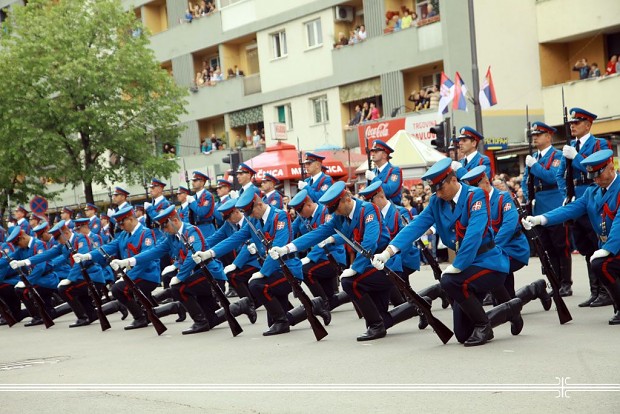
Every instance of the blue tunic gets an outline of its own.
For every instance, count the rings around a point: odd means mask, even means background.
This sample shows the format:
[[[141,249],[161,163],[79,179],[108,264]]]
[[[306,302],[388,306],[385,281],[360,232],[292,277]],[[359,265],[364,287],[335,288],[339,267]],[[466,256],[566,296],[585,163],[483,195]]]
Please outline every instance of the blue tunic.
[[[316,203],[320,198],[327,190],[333,184],[333,180],[331,176],[324,174],[326,173],[321,172],[318,178],[314,181],[313,177],[309,177],[304,180],[308,185],[304,188],[307,192],[309,197]]]
[[[233,264],[239,269],[245,266],[252,266],[256,268],[260,268],[257,255],[250,254],[245,244],[242,244],[235,249],[236,255]],[[228,221],[225,221],[214,234],[207,238],[207,243],[212,246],[214,246],[227,239],[238,231],[237,226]],[[242,222],[242,227],[246,224],[244,219]]]
[[[533,215],[539,215],[547,212],[562,205],[564,198],[565,188],[558,187],[558,183],[565,186],[565,180],[560,183],[555,179],[562,160],[562,152],[552,147],[551,146],[544,156],[529,168],[525,169],[521,186],[525,198],[529,201],[528,187],[527,183],[530,172],[534,181],[535,193],[534,197],[535,201],[533,211]],[[538,159],[539,150],[532,155]]]
[[[317,228],[321,225],[332,220],[333,216],[329,214],[327,209],[324,205],[317,204],[317,207],[311,218],[306,219],[298,215],[293,224],[293,234],[298,234],[303,235],[309,232],[308,226],[313,230]],[[337,245],[331,244],[326,246],[328,250],[339,264],[346,265],[346,259],[345,250],[343,245]],[[324,249],[314,245],[307,254],[306,257],[315,263],[317,263],[328,260],[327,255]]]
[[[402,178],[402,172],[400,168],[391,164],[391,163],[387,161],[380,173],[378,168],[374,168],[373,171],[376,175],[371,184],[378,181],[382,182],[381,186],[387,198],[395,204],[401,204]]]
[[[193,202],[189,203],[188,208],[194,213],[195,221],[195,225],[199,228],[205,238],[211,235],[215,232],[214,222],[215,218],[214,214],[215,208],[215,200],[211,193],[205,189],[204,189],[197,193]]]
[[[530,254],[529,243],[522,231],[518,212],[514,204],[510,193],[494,189],[490,197],[490,204],[493,229],[495,233],[495,243],[499,246],[507,253],[509,257],[526,265],[528,264]]]
[[[489,179],[492,179],[491,166],[490,160],[487,156],[477,152],[475,156],[470,161],[465,164],[466,158],[461,159],[459,162],[463,166],[456,171],[457,178],[460,180],[466,173],[470,171],[474,168],[478,166],[483,165],[487,167],[485,173]]]
[[[573,178],[576,182],[575,187],[575,197],[578,198],[582,196],[590,184],[579,184],[587,180],[587,171],[581,164],[582,160],[593,153],[603,149],[610,149],[606,140],[590,136],[582,146],[575,157],[572,162],[573,174]],[[566,159],[562,157],[560,165],[557,171],[556,178],[559,187],[563,192],[563,197],[566,198],[566,182],[565,178],[566,166]],[[576,148],[576,140],[571,140],[571,146]]]

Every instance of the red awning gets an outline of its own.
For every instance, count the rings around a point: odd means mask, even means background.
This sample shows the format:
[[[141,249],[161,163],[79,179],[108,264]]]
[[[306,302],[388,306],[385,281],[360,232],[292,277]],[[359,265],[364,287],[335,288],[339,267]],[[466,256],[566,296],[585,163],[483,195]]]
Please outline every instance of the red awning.
[[[278,142],[277,144],[266,148],[265,152],[244,162],[258,172],[255,178],[262,179],[265,173],[269,173],[280,180],[299,180],[301,177],[301,170],[298,157],[298,151],[294,145]],[[346,171],[342,162],[331,157],[327,156],[323,163],[328,169],[326,173],[335,178],[340,178],[346,176]]]

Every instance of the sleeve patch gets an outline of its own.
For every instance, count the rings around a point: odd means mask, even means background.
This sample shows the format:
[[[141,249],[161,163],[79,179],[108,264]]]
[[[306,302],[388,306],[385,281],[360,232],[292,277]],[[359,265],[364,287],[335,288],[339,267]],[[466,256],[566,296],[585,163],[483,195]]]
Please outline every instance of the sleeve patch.
[[[275,206],[277,204],[277,200],[275,199],[273,199],[270,203],[270,204]]]
[[[193,235],[189,237],[188,240],[189,243],[193,243],[195,241],[195,237]]]
[[[398,181],[399,177],[397,174],[392,174],[390,178],[390,180],[394,182]]]
[[[506,211],[507,211],[511,210],[512,206],[512,203],[506,203],[503,210]]]
[[[561,160],[559,159],[557,159],[553,161],[552,166],[555,167],[559,167],[561,163]]]
[[[476,201],[472,206],[471,210],[472,212],[475,211],[481,210],[482,206],[482,202],[480,201]]]
[[[146,238],[145,241],[145,245],[147,246],[151,246],[153,244],[153,240],[150,238]]]
[[[320,187],[321,191],[326,191],[328,189],[328,185],[326,184],[324,184],[321,188]]]
[[[282,221],[278,221],[277,224],[276,228],[277,230],[281,230],[284,229],[285,225],[286,224]]]
[[[78,247],[78,248],[82,248],[84,245],[84,243],[83,242],[79,242]]]
[[[374,219],[374,214],[370,214],[366,217],[365,222],[367,223],[372,222]]]
[[[38,250],[37,254],[40,254],[45,250],[41,249],[39,250]]]
[[[328,214],[325,215],[324,223],[327,223],[331,221],[333,217],[332,215]]]

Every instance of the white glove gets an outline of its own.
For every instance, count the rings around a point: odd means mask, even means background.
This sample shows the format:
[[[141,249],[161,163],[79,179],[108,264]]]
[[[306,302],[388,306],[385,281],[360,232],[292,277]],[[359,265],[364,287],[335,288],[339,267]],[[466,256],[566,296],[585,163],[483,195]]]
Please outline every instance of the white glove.
[[[301,190],[305,188],[307,185],[308,187],[308,183],[304,181],[298,181],[298,184],[297,185],[299,190]]]
[[[371,170],[366,170],[365,174],[365,178],[368,180],[373,180],[376,176],[376,174]]]
[[[249,243],[251,244],[247,245],[247,249],[249,252],[249,253],[253,255],[257,253],[257,249],[255,243]]]
[[[120,277],[115,281],[115,285],[117,283],[123,282],[125,280],[121,277]]]
[[[110,262],[110,267],[114,270],[118,270],[121,268],[126,268],[130,266],[130,260],[128,259],[115,259]]]
[[[177,277],[175,276],[170,280],[169,285],[172,286],[181,283],[181,280]]]
[[[59,288],[63,286],[70,285],[71,283],[71,281],[67,279],[62,279],[57,286]]]
[[[20,281],[13,287],[18,288],[24,289],[25,288],[25,284],[21,281]]]
[[[531,167],[536,163],[536,159],[530,155],[527,155],[525,161],[527,167]]]
[[[20,267],[28,266],[32,263],[29,262],[31,261],[27,259],[23,260],[14,260],[9,263],[9,264],[12,269],[16,269]]]
[[[463,167],[463,165],[458,161],[452,161],[451,163],[451,167],[453,171],[457,171],[459,169]]]
[[[449,274],[456,274],[461,272],[461,270],[457,268],[452,265],[449,265],[442,273],[442,275]]]
[[[275,260],[289,253],[289,249],[286,247],[272,247],[268,252],[271,258]]]
[[[266,277],[260,272],[254,272],[251,277],[248,281],[248,283],[252,281],[258,279]]]
[[[595,259],[606,257],[610,255],[611,253],[610,251],[603,249],[599,249],[595,251],[590,258],[590,262],[592,263]]]
[[[347,268],[341,273],[340,277],[343,278],[351,277],[356,275],[357,273],[356,271],[351,268]]]
[[[200,251],[193,254],[192,253],[192,258],[196,264],[200,264],[202,262],[210,259],[216,256],[212,249],[206,251]]]
[[[532,227],[546,224],[547,220],[542,215],[538,215],[536,216],[530,216],[526,217],[525,221],[529,223]]]
[[[107,208],[107,213],[108,217],[111,217],[117,212],[113,209],[109,208],[108,210]]]
[[[195,197],[190,195],[189,194],[186,198],[186,202],[191,203],[195,201],[196,201]]]
[[[305,257],[301,259],[301,262],[302,266],[307,264],[310,263],[310,259],[311,258]]]
[[[384,268],[385,264],[391,257],[391,255],[388,249],[385,249],[382,253],[378,254],[375,254],[373,258],[371,263],[376,269],[381,270]]]
[[[562,151],[565,158],[573,160],[577,154],[577,152],[576,148],[569,145],[565,145]]]
[[[318,247],[322,248],[326,246],[328,244],[332,244],[336,241],[335,240],[333,236],[331,236],[326,239],[318,243]]]
[[[77,253],[73,254],[74,263],[79,263],[87,261],[92,260],[92,255],[89,253],[84,254]]]
[[[523,225],[524,229],[529,231],[530,230],[533,228],[532,224],[531,224],[525,219],[521,219],[522,227]]]
[[[234,190],[233,190],[229,192],[229,195],[231,199],[236,199],[240,196],[239,195],[238,191]]]
[[[164,268],[161,274],[164,275],[168,273],[176,271],[176,267],[173,263],[173,265],[169,265]]]
[[[224,267],[224,273],[227,274],[232,272],[236,270],[237,268],[238,267],[234,264],[231,264]]]
[[[145,210],[152,206],[152,203],[148,202],[144,202],[144,208]]]
[[[565,206],[570,203],[575,201],[575,196],[574,196],[570,199],[566,198],[563,202],[563,204],[561,205]]]

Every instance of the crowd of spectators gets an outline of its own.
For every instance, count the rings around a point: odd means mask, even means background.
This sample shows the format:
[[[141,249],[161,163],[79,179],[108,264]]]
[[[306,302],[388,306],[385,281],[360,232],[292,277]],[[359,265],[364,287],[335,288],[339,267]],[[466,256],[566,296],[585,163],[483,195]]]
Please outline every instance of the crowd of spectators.
[[[200,149],[201,153],[207,155],[214,151],[222,150],[226,150],[226,144],[221,138],[217,137],[213,132],[209,138],[205,137],[201,141]]]
[[[587,58],[582,58],[576,62],[573,66],[572,70],[578,72],[580,80],[591,78],[597,78],[603,75],[597,63],[588,64]],[[620,73],[620,63],[617,55],[612,55],[606,66],[604,76],[614,75],[612,74]]]
[[[202,70],[196,73],[192,87],[189,89],[193,92],[197,92],[199,88],[207,86],[215,86],[220,82],[225,80],[243,76],[246,74],[236,64],[233,68],[229,68],[225,77],[221,70],[220,66],[211,67],[207,61],[203,61]]]
[[[344,32],[339,32],[338,37],[335,44],[334,43],[334,48],[338,49],[343,47],[357,44],[366,40],[367,36],[365,25],[360,25],[354,29],[349,31],[348,37]]]
[[[424,88],[420,90],[416,90],[412,91],[408,99],[412,104],[414,111],[419,111],[427,109],[437,109],[439,104],[440,96],[439,87],[436,85],[431,86],[433,87]]]
[[[211,15],[217,11],[216,5],[214,0],[201,0],[194,3],[188,1],[188,7],[182,20],[181,18],[181,23],[191,23],[195,19]]]
[[[428,20],[439,16],[438,11],[434,9],[433,5],[429,3],[424,11],[424,13],[420,19],[417,13],[406,6],[401,6],[400,10],[392,11],[387,11],[384,32],[389,33],[404,30],[422,25],[426,23],[433,22]]]
[[[350,128],[362,123],[373,121],[381,118],[381,114],[379,110],[376,106],[376,102],[370,102],[364,101],[361,105],[356,103],[354,116],[349,123],[345,125],[345,128]]]

